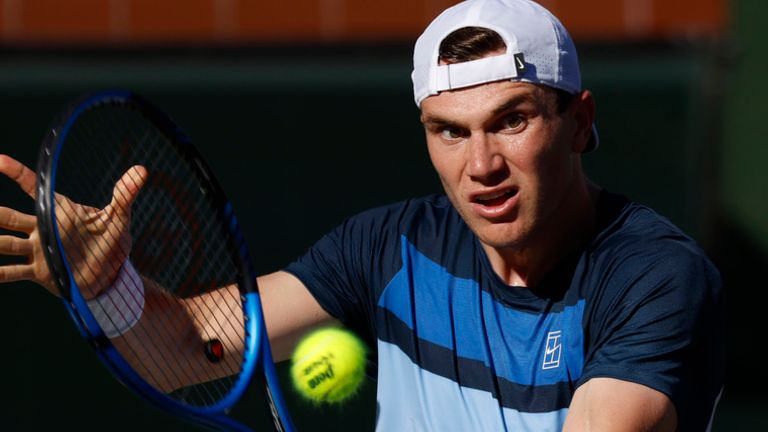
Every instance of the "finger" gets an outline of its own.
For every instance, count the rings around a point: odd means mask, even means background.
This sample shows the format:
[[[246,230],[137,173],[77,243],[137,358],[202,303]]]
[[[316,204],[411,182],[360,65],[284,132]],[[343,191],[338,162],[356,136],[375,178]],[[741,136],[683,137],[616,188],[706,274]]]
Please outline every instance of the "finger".
[[[35,197],[35,191],[36,177],[35,173],[20,162],[6,155],[0,154],[0,172],[15,181],[20,186],[23,191],[33,198]]]
[[[5,207],[0,207],[0,228],[27,233],[31,233],[36,227],[36,217]]]
[[[34,273],[33,267],[27,263],[22,265],[12,265],[0,266],[0,283],[12,282],[24,280],[32,280]]]
[[[13,236],[6,235],[4,236],[0,236],[0,254],[8,255],[21,256],[30,255],[33,251],[32,241]]]
[[[146,168],[140,165],[135,165],[128,170],[117,182],[114,188],[112,201],[110,205],[120,210],[124,210],[129,209],[131,205],[139,194],[139,192],[146,182],[148,176],[148,172]]]

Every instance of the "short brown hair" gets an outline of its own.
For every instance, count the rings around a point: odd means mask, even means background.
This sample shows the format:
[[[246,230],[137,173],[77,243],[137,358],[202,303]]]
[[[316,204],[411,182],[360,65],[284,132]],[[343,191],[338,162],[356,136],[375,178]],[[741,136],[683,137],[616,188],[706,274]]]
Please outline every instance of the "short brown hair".
[[[442,62],[449,64],[459,63],[479,59],[484,57],[493,52],[506,49],[506,44],[499,34],[492,30],[481,27],[464,27],[454,31],[444,38],[440,45],[438,59]]]
[[[439,49],[438,61],[448,64],[460,63],[483,58],[492,53],[507,49],[506,44],[502,38],[496,31],[482,27],[463,27],[452,32],[442,40]],[[556,93],[557,101],[557,108],[559,113],[564,112],[570,104],[574,95],[563,90],[552,88]]]

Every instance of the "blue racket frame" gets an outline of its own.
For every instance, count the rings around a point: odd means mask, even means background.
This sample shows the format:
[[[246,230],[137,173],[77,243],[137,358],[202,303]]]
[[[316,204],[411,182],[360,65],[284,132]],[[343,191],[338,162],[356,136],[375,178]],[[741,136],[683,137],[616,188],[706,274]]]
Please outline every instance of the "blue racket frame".
[[[283,397],[272,356],[254,272],[246,244],[231,205],[211,171],[189,139],[163,112],[133,92],[122,90],[108,90],[85,96],[71,106],[51,130],[42,146],[38,163],[38,175],[36,209],[45,255],[52,273],[61,291],[63,302],[83,337],[90,342],[103,362],[118,380],[142,397],[167,412],[214,429],[242,432],[252,431],[249,427],[226,416],[225,411],[235,405],[249,387],[255,372],[259,367],[263,372],[267,386],[267,397],[280,420],[275,419],[275,430],[291,432],[295,430]],[[245,324],[245,345],[242,371],[228,394],[214,405],[203,407],[194,407],[182,404],[158,391],[141,377],[122,357],[101,328],[80,292],[65,254],[56,219],[54,199],[58,161],[63,147],[72,126],[83,112],[96,105],[110,102],[117,102],[136,105],[145,116],[159,127],[209,184],[213,193],[208,195],[220,211],[220,216],[227,227],[238,253],[242,301]]]

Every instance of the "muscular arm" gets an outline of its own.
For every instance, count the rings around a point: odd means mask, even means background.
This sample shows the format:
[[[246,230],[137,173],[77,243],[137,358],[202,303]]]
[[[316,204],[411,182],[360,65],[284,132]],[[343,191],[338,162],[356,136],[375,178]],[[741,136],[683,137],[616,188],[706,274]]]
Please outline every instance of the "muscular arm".
[[[603,431],[620,432],[654,431],[655,432],[674,431],[677,424],[676,410],[672,402],[666,395],[643,385],[611,378],[593,378],[577,389],[572,400],[563,430],[567,432],[599,432]]]
[[[185,300],[175,297],[151,280],[144,279],[145,301],[140,321],[127,333],[112,339],[114,345],[139,374],[164,392],[193,384],[227,376],[239,370],[243,346],[242,312],[237,287],[229,286]],[[127,226],[130,219],[130,206],[148,177],[146,169],[137,165],[128,170],[116,184],[112,202],[103,210],[87,208],[57,195],[58,209],[71,208],[70,216],[59,219],[72,220],[73,226],[60,226],[64,232],[79,229],[88,231],[95,245],[79,248],[85,251],[106,251],[103,255],[82,253],[83,259],[72,264],[75,268],[110,270],[117,271],[130,250]],[[277,361],[288,358],[298,338],[310,328],[332,322],[331,318],[319,305],[299,280],[286,272],[277,272],[257,279],[274,357]],[[44,258],[35,217],[0,205],[0,228],[18,232],[21,236],[0,235],[0,255],[25,256],[27,264],[0,265],[0,283],[27,280],[34,281],[55,295],[59,295]],[[31,199],[35,197],[36,174],[14,158],[0,154],[0,174],[12,179]],[[82,272],[92,276],[78,281],[87,299],[95,297],[114,279],[114,274]],[[205,342],[214,337],[220,339],[227,350],[221,363],[215,364],[208,361],[203,350]],[[238,323],[234,325],[218,325],[227,321]],[[71,213],[85,217],[71,217]]]
[[[285,360],[289,358],[298,340],[310,329],[336,322],[319,304],[300,280],[291,274],[281,271],[257,278],[263,306],[266,324],[271,344],[273,356],[276,362]]]
[[[243,322],[237,287],[227,286],[211,292],[186,299],[179,299],[169,294],[153,282],[145,279],[145,307],[139,323],[127,333],[111,341],[143,377],[158,388],[166,392],[190,385],[228,376],[239,370],[241,364],[244,334],[242,325],[221,325],[228,321],[236,323]],[[276,272],[257,279],[267,328],[275,361],[285,360],[289,357],[297,340],[311,328],[332,323],[332,319],[320,306],[301,282],[291,274],[284,272]],[[225,348],[224,360],[220,363],[212,363],[207,360],[203,348],[206,341],[214,337],[220,339]]]

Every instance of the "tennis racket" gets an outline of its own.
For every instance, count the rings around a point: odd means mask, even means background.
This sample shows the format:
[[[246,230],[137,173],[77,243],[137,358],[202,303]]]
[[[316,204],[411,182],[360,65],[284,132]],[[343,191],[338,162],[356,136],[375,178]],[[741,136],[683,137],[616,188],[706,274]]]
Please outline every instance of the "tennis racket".
[[[208,166],[183,132],[159,109],[135,94],[125,91],[106,91],[85,96],[68,107],[51,128],[40,149],[37,169],[36,210],[42,246],[57,288],[78,329],[118,380],[148,401],[166,411],[214,430],[251,431],[251,427],[227,415],[253,382],[261,381],[267,406],[277,431],[290,431],[294,429],[281,394],[267,336],[255,278],[247,248],[231,206]]]

